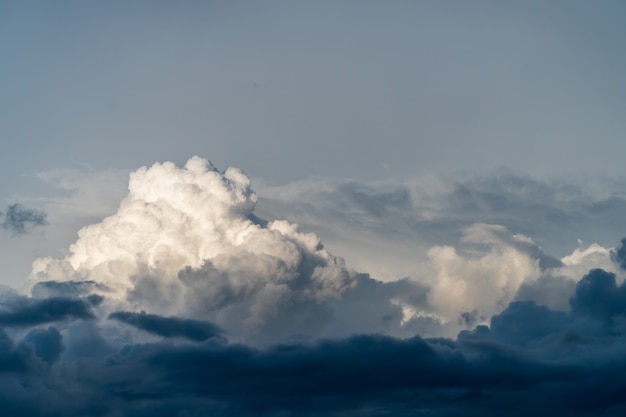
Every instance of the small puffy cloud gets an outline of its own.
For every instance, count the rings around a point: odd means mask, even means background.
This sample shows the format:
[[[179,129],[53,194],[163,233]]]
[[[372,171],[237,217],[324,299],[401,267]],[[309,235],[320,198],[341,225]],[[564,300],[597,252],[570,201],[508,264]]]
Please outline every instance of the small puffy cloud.
[[[491,335],[498,341],[517,345],[538,346],[553,345],[549,353],[569,356],[572,352],[558,344],[585,343],[591,346],[597,346],[597,342],[622,345],[626,347],[625,331],[626,327],[626,284],[617,285],[615,274],[599,269],[593,269],[575,284],[575,289],[569,303],[571,307],[565,311],[560,311],[538,304],[533,301],[516,301],[509,304],[505,310],[491,318]]]
[[[430,304],[434,307],[448,320],[456,321],[460,317],[469,319],[469,314],[475,317],[488,318],[504,309],[514,297],[518,289],[523,283],[536,281],[541,272],[541,261],[546,258],[538,247],[527,237],[513,234],[502,226],[482,224],[475,224],[464,230],[462,252],[451,246],[437,246],[430,249],[428,253],[436,275],[431,280],[431,289],[428,295]]]
[[[26,233],[32,229],[33,227],[40,226],[47,224],[47,214],[44,212],[39,210],[27,208],[19,204],[8,205],[6,213],[4,215],[4,220],[2,223],[2,227],[16,235],[20,235]]]

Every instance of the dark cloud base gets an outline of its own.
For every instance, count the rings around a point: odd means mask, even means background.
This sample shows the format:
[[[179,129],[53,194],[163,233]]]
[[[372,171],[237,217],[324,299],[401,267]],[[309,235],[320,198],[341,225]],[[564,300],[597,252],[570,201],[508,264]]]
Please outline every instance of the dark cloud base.
[[[556,311],[529,301],[517,301],[491,320],[491,325],[461,332],[456,339],[412,337],[404,340],[376,334],[358,335],[342,339],[312,340],[260,348],[227,342],[219,328],[209,322],[141,313],[118,312],[100,323],[94,311],[98,305],[85,294],[70,299],[56,298],[33,299],[14,296],[3,303],[2,323],[5,329],[0,334],[0,404],[4,415],[19,416],[302,416],[478,416],[493,415],[522,416],[619,416],[626,414],[626,336],[626,285],[617,285],[615,275],[596,268],[579,280],[568,311]],[[131,342],[123,329],[109,327],[121,322],[164,339],[148,343]]]

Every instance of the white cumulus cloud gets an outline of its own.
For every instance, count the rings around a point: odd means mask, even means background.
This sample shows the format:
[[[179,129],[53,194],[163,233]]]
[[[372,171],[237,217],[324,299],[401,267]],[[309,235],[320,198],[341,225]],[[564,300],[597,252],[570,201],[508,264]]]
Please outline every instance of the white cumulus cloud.
[[[182,169],[169,162],[141,168],[130,174],[129,191],[116,213],[95,224],[82,228],[75,243],[71,245],[68,255],[62,259],[40,258],[33,263],[33,277],[35,281],[77,281],[88,280],[105,285],[107,301],[103,305],[111,309],[143,310],[161,314],[201,317],[225,327],[233,340],[263,340],[266,334],[277,337],[295,333],[307,334],[316,331],[331,315],[323,303],[339,298],[355,284],[355,275],[346,269],[342,259],[331,256],[314,234],[299,232],[297,226],[286,221],[264,222],[252,214],[258,197],[250,187],[250,179],[240,169],[230,168],[221,173],[205,159],[193,156]]]

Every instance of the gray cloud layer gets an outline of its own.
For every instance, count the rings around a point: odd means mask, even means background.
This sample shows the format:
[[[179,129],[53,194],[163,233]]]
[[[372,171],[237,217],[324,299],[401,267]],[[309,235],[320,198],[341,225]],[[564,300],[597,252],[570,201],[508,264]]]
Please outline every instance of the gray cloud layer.
[[[551,415],[565,413],[572,416],[621,415],[626,411],[623,380],[624,325],[626,318],[626,284],[616,285],[615,275],[596,268],[579,280],[568,311],[556,311],[531,301],[512,303],[485,326],[461,332],[456,339],[412,337],[401,339],[375,334],[295,342],[259,348],[230,343],[221,337],[202,340],[220,333],[216,327],[206,322],[141,313],[116,312],[111,317],[164,337],[160,340],[142,344],[104,320],[91,327],[78,316],[52,327],[34,327],[23,337],[0,332],[0,402],[11,415],[167,416],[178,412],[193,415],[360,415],[367,410],[368,415],[470,415]],[[49,311],[44,317],[55,317],[56,304],[39,302],[36,308]],[[22,306],[3,305],[14,316],[24,315]],[[170,338],[179,336],[194,341],[172,343]],[[203,337],[196,337],[198,329],[205,332]]]

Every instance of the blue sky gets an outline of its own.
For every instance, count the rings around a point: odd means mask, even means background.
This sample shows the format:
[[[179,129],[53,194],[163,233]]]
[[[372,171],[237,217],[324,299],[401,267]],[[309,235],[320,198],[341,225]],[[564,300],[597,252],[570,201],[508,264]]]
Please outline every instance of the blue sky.
[[[0,263],[0,403],[18,415],[168,415],[175,411],[213,415],[357,415],[367,409],[374,415],[405,415],[435,409],[442,415],[521,414],[565,410],[571,415],[623,415],[619,362],[625,346],[625,243],[626,177],[623,166],[626,99],[625,2],[607,1],[234,2],[192,1],[174,2],[0,2]],[[431,379],[414,376],[425,369]]]

